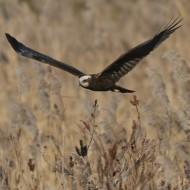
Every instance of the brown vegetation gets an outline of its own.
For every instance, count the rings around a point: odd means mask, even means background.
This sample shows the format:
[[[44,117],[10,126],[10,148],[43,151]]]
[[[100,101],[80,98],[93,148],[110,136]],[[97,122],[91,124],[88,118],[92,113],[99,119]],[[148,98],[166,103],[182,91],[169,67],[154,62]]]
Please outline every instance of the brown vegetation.
[[[0,131],[0,189],[26,189],[33,190],[44,189],[103,190],[148,189],[155,190],[190,189],[190,139],[189,135],[190,129],[190,95],[189,36],[190,21],[188,17],[190,6],[190,1],[176,1],[132,0],[127,1],[99,0],[54,1],[48,0],[0,0],[0,30],[1,34],[0,59],[1,68],[0,73],[0,83],[2,91],[0,97],[1,110]],[[157,32],[161,25],[166,24],[172,16],[179,16],[184,18],[182,27],[137,66],[129,75],[124,77],[120,82],[124,87],[135,90],[135,94],[119,94],[111,92],[93,92],[80,88],[76,78],[62,71],[16,55],[6,40],[4,33],[8,32],[30,47],[74,66],[88,73],[95,73],[100,71],[127,50],[146,40]]]

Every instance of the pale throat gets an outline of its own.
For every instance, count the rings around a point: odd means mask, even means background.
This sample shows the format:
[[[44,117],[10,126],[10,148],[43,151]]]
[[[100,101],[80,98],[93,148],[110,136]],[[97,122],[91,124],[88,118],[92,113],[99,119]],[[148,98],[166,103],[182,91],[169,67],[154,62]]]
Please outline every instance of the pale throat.
[[[84,87],[89,87],[90,83],[92,77],[90,75],[86,75],[79,78],[79,84]]]

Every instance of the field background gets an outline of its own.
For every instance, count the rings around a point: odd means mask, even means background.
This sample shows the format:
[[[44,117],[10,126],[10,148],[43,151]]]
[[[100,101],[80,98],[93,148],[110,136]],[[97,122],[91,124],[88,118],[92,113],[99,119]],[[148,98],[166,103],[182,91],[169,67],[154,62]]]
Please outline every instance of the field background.
[[[43,189],[47,190],[60,189],[190,189],[190,154],[189,149],[190,133],[190,67],[189,63],[190,57],[189,50],[190,34],[190,2],[186,0],[181,1],[175,0],[117,0],[77,0],[73,1],[67,0],[0,0],[0,65],[0,84],[1,88],[0,101],[0,189]],[[17,55],[6,40],[4,33],[9,33],[28,46],[64,62],[72,65],[87,73],[95,73],[99,72],[123,53],[151,37],[173,17],[183,17],[183,26],[146,58],[131,72],[118,83],[122,86],[137,91],[133,94],[120,94],[109,92],[92,92],[79,87],[77,78],[63,71]],[[83,158],[76,154],[75,147],[79,145],[79,140],[83,140],[85,145],[89,145],[90,139],[92,139],[87,156]],[[132,105],[130,102],[135,94],[139,101],[138,105]],[[98,108],[92,108],[96,99],[98,103]],[[140,167],[136,169],[136,164],[139,158]],[[134,143],[136,148],[130,148]],[[135,107],[138,106],[138,113]]]

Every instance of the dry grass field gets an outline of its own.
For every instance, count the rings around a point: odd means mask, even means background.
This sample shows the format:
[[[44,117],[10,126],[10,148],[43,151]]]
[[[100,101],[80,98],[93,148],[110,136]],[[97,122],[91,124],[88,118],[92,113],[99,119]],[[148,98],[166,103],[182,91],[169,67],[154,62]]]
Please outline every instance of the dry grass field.
[[[181,190],[190,189],[190,55],[189,50],[190,34],[190,0],[184,0],[87,0],[0,0],[0,85],[1,89],[0,98],[0,189],[5,190],[122,190]],[[9,33],[30,47],[74,66],[87,73],[95,73],[99,72],[123,53],[153,36],[161,26],[166,25],[173,16],[179,16],[183,18],[183,26],[147,57],[131,72],[119,81],[120,86],[137,91],[133,94],[121,94],[110,92],[93,92],[79,87],[77,78],[63,71],[17,55],[13,50],[6,39],[4,33]]]

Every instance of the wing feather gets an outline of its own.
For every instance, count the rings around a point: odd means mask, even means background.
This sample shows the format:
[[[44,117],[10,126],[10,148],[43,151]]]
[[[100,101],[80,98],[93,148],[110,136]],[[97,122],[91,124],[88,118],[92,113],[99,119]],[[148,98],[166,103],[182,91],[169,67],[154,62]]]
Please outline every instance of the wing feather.
[[[13,37],[9,34],[6,33],[7,40],[8,40],[12,47],[17,53],[22,55],[23,56],[45,63],[61,69],[66,71],[78,77],[85,75],[84,73],[73,67],[69,65],[62,62],[56,60],[48,56],[31,49],[27,47],[21,43],[19,42]]]
[[[166,25],[164,29],[163,29],[152,38],[139,45],[134,48],[130,50],[126,53],[122,55],[117,59],[110,65],[103,70],[100,74],[100,76],[105,75],[107,75],[112,78],[112,80],[116,82],[130,71],[146,56],[157,47],[165,40],[177,29],[182,26],[180,23],[183,20],[179,18],[175,18],[177,19],[171,19],[169,23]]]

